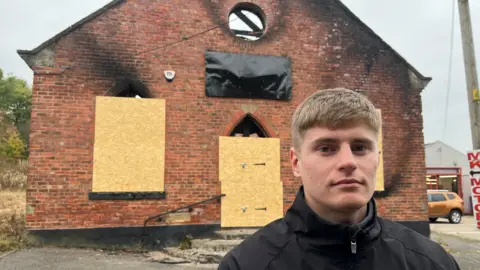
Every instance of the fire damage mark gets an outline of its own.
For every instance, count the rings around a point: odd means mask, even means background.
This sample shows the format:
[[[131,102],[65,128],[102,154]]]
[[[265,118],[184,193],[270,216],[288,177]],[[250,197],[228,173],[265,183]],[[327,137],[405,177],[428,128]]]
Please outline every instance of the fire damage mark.
[[[127,49],[129,42],[120,42],[101,45],[94,34],[90,33],[87,28],[80,28],[71,36],[75,44],[77,53],[82,57],[72,57],[75,61],[74,69],[80,69],[87,73],[87,79],[98,78],[112,80],[114,85],[106,92],[112,95],[128,96],[137,95],[141,97],[152,97],[152,94],[142,80],[142,74],[147,74],[138,70],[138,65],[133,53]],[[348,26],[337,22],[339,30],[342,34],[331,36],[330,44],[341,46],[343,50],[342,55],[363,55],[364,63],[363,73],[368,76],[384,51],[390,48],[377,37],[364,30],[363,26],[351,27],[356,24],[353,19],[346,19]],[[311,1],[299,0],[295,5],[304,5],[305,9],[311,12],[311,16],[330,24],[335,23],[332,18],[344,18],[337,0]],[[275,17],[269,19],[269,31],[258,42],[268,42],[277,36],[287,31],[284,24],[286,20],[282,20],[287,12],[289,5],[286,0],[271,1],[269,10],[277,10]],[[225,1],[215,1],[204,0],[203,3],[214,25],[218,25],[226,33],[231,33],[223,15],[223,8]],[[399,174],[385,169],[385,191],[376,194],[379,196],[386,196],[397,191],[397,185],[403,181],[403,177]],[[405,147],[399,149],[388,163],[389,168],[407,169],[407,163],[409,159],[411,149]],[[408,145],[414,134],[410,126],[411,120],[404,120],[408,134],[404,135],[401,142],[395,141],[400,145]],[[405,74],[413,85],[424,86],[419,80],[423,82],[427,79],[415,72],[412,73]],[[407,83],[401,87],[404,91],[404,104],[408,106],[409,100],[418,91],[408,91],[413,86]],[[341,36],[349,36],[360,41],[355,44],[342,44]],[[119,32],[118,25],[114,24],[109,27],[109,33]],[[48,53],[45,59],[49,62],[43,65],[51,65],[51,58]],[[83,57],[82,52],[88,52],[88,58]],[[420,78],[414,81],[412,77]],[[366,83],[366,79],[362,83]]]
[[[109,93],[113,96],[122,97],[132,97],[147,98],[151,98],[153,97],[148,88],[142,82],[138,80],[129,79],[125,79],[117,82],[113,88],[109,89]]]
[[[229,16],[229,27],[232,32],[238,37],[247,40],[256,40],[260,39],[263,35],[265,31],[265,15],[262,9],[255,5],[251,3],[239,3],[233,8],[231,13]]]
[[[263,27],[270,29],[263,34],[262,38],[254,42],[259,43],[259,44],[263,42],[271,42],[277,36],[287,32],[286,31],[285,20],[281,19],[287,14],[288,8],[287,0],[273,0],[268,2],[263,6],[260,7],[265,10],[267,9],[271,11],[265,13],[267,25]],[[228,20],[228,16],[222,16],[226,11],[227,13],[231,10],[225,10],[223,9],[227,1],[225,0],[218,1],[204,0],[203,4],[211,20],[214,25],[219,25],[221,30],[228,35],[233,35],[232,31],[229,27]],[[276,12],[270,12],[274,10]]]
[[[134,98],[154,98],[153,94],[148,87],[142,80],[142,76],[149,76],[145,71],[140,71],[136,60],[132,54],[126,47],[129,43],[119,43],[121,42],[100,45],[96,36],[84,29],[81,30],[73,35],[72,39],[76,47],[75,52],[85,53],[80,57],[72,56],[75,61],[74,67],[80,73],[84,73],[89,81],[95,83],[108,82],[114,84],[101,93],[95,93],[95,95],[101,94],[119,97]],[[91,201],[106,200],[108,201],[117,200],[162,200],[166,198],[166,192],[88,192],[88,198]],[[112,33],[118,29],[110,29]]]
[[[77,57],[75,61],[75,66],[83,71],[87,72],[88,77],[98,79],[96,78],[107,79],[113,81],[113,85],[104,92],[113,96],[130,97],[153,98],[153,94],[142,79],[142,72],[138,70],[137,61],[125,47],[128,43],[122,43],[118,42],[113,44],[100,45],[95,35],[81,28],[81,30],[73,36],[74,41],[78,51],[88,52],[88,57]],[[115,31],[114,28],[109,31]]]
[[[313,18],[325,25],[331,30],[326,37],[326,43],[331,56],[321,63],[321,68],[331,73],[341,69],[352,61],[361,63],[360,77],[353,82],[355,89],[361,89],[372,83],[372,73],[379,61],[387,61],[393,63],[387,68],[392,69],[388,72],[392,75],[402,93],[394,93],[394,96],[400,95],[403,105],[401,111],[405,116],[397,116],[403,123],[402,127],[405,131],[400,138],[390,139],[389,132],[390,127],[386,126],[383,132],[386,136],[384,144],[392,143],[401,146],[410,146],[415,133],[412,119],[418,117],[411,114],[412,110],[417,104],[413,103],[423,88],[416,87],[410,82],[427,81],[431,79],[422,76],[387,44],[364,24],[339,1],[335,0],[309,1],[301,0],[296,3]],[[397,147],[394,154],[388,156],[385,162],[384,181],[384,191],[375,192],[375,197],[387,197],[402,190],[402,185],[406,185],[404,175],[398,171],[408,170],[412,147]],[[398,91],[395,89],[389,89],[386,91]],[[424,86],[426,85],[417,83],[416,85]],[[417,77],[417,81],[410,78]],[[415,74],[410,74],[409,70]]]
[[[394,193],[398,192],[400,189],[399,187],[402,182],[402,175],[399,173],[393,173],[394,170],[390,170],[390,173],[386,174],[385,179],[384,187],[384,191],[375,191],[374,193],[374,197],[379,198],[384,198],[390,196]]]
[[[113,0],[108,3],[99,9],[84,18],[76,23],[67,28],[42,44],[36,48],[32,50],[17,50],[17,52],[23,60],[27,63],[29,67],[33,69],[36,67],[53,67],[55,60],[55,46],[59,40],[67,36],[74,31],[83,26],[83,25],[101,15],[112,8],[125,2],[125,0]]]

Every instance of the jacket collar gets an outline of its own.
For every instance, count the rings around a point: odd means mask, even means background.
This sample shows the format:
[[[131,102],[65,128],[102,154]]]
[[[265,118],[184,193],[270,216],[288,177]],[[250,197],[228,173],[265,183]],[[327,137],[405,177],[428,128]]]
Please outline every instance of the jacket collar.
[[[316,245],[330,245],[351,243],[353,239],[361,245],[367,244],[379,236],[381,232],[381,228],[377,217],[376,208],[376,204],[373,198],[368,202],[367,216],[360,224],[350,225],[345,225],[333,223],[317,215],[307,204],[305,200],[304,189],[301,185],[294,202],[286,214],[285,220],[290,230],[298,234],[304,235],[315,240]]]

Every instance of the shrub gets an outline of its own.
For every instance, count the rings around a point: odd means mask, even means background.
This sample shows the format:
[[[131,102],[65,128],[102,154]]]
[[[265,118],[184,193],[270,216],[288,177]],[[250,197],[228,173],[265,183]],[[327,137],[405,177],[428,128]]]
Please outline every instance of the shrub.
[[[0,157],[0,189],[25,189],[27,182],[27,176],[28,164],[26,160],[12,160]]]
[[[23,214],[19,215],[14,212],[12,214],[4,216],[0,216],[0,252],[2,252],[20,248],[27,244],[27,237],[25,229],[25,218]]]
[[[0,155],[8,159],[14,160],[18,159],[22,159],[26,157],[26,146],[20,135],[16,130],[12,130],[6,137],[0,139]]]

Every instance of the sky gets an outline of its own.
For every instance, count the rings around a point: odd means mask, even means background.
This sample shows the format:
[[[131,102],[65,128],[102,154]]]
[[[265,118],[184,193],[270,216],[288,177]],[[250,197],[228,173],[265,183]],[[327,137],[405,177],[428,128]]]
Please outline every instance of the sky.
[[[462,44],[457,4],[455,6],[455,22],[451,85],[448,106],[446,100],[448,84],[451,20],[452,10],[452,0],[341,0],[344,4],[385,41],[425,76],[434,78],[422,93],[425,143],[440,140],[462,152],[472,149]],[[10,73],[26,80],[30,85],[34,74],[16,52],[17,49],[32,49],[109,2],[111,0],[50,0],[46,1],[30,0],[0,0],[0,66],[6,74]],[[477,66],[480,61],[480,1],[470,1]],[[447,123],[444,133],[444,119]],[[445,112],[449,113],[445,119]]]

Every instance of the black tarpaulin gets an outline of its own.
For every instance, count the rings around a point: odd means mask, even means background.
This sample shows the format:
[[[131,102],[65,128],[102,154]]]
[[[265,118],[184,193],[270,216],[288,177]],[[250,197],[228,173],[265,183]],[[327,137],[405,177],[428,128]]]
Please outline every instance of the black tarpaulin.
[[[289,58],[277,56],[268,56],[244,54],[225,53],[206,51],[206,95],[210,97],[252,98],[263,99],[288,100],[291,98],[292,85],[291,70],[291,63]]]

